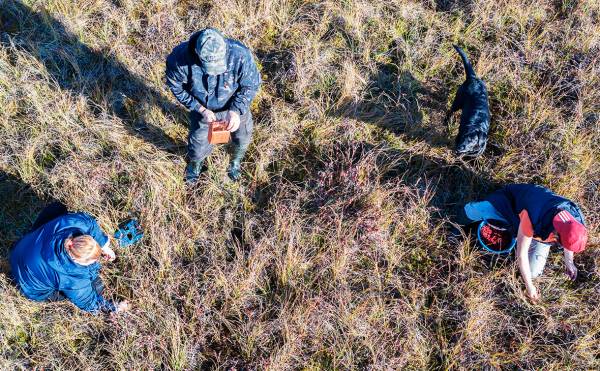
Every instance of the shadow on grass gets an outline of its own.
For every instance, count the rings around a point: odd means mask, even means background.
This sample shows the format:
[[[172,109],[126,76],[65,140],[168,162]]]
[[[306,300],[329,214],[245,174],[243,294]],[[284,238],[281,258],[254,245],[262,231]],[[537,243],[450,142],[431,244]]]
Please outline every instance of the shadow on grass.
[[[437,211],[437,218],[455,221],[460,209],[467,202],[478,199],[500,187],[491,177],[477,171],[468,163],[458,160],[452,161],[445,158],[426,155],[416,152],[399,150],[384,144],[375,145],[367,142],[340,142],[324,148],[318,147],[311,139],[310,133],[304,133],[304,136],[289,146],[287,159],[274,162],[266,168],[271,175],[267,183],[253,185],[253,200],[259,208],[269,208],[273,197],[279,190],[279,184],[290,184],[309,193],[309,200],[304,205],[304,210],[308,213],[314,213],[331,203],[336,203],[336,198],[350,196],[354,193],[360,193],[360,189],[354,189],[358,181],[350,178],[359,176],[377,177],[382,184],[401,183],[418,189],[424,192],[433,192],[430,203]],[[364,170],[365,160],[370,157],[370,165],[377,169]]]
[[[97,107],[107,106],[110,113],[120,118],[129,132],[162,150],[178,154],[185,143],[173,139],[166,135],[161,128],[149,123],[144,117],[149,108],[154,105],[160,107],[167,116],[181,121],[185,121],[185,113],[183,109],[172,103],[159,91],[151,87],[140,77],[133,74],[108,51],[94,50],[80,41],[77,36],[70,32],[62,22],[52,16],[44,10],[37,11],[19,1],[0,1],[0,43],[4,46],[14,46],[27,52],[38,58],[61,88],[72,91],[75,95],[82,94],[92,102],[89,108],[99,115],[103,114]]]
[[[428,89],[408,71],[400,71],[392,64],[380,65],[377,73],[371,76],[367,84],[365,96],[361,100],[342,103],[333,111],[332,115],[355,119],[376,125],[396,135],[403,135],[409,138],[424,141],[430,145],[436,147],[449,146],[452,142],[446,132],[437,130],[430,125],[424,126],[424,117],[422,106],[426,101],[432,101],[440,97],[434,97],[435,93]]]
[[[27,184],[15,176],[0,170],[0,273],[9,274],[9,269],[8,258],[10,250],[15,242],[30,230],[40,211],[48,204],[56,200],[39,195]]]
[[[297,79],[297,62],[291,49],[273,50],[266,50],[260,49],[256,51],[256,55],[262,67],[262,71],[267,77],[269,84],[262,87],[264,89],[274,88],[273,95],[281,98],[287,103],[296,103],[297,99],[292,88],[294,83]]]
[[[377,71],[370,76],[367,81],[360,99],[349,99],[340,103],[328,113],[332,116],[355,119],[378,126],[395,135],[402,135],[408,138],[424,142],[433,147],[453,147],[454,139],[450,137],[447,128],[436,124],[435,112],[445,112],[450,89],[444,83],[437,88],[429,87],[413,75],[410,71],[399,68],[402,63],[404,51],[393,41],[386,53],[390,61],[377,64]],[[425,117],[426,113],[433,116]]]

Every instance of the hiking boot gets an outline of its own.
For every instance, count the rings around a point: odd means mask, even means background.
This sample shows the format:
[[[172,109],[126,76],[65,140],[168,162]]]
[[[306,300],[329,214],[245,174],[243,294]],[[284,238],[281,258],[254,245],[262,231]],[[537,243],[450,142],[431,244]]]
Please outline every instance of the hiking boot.
[[[238,146],[233,149],[232,158],[227,172],[230,179],[236,182],[241,178],[241,162],[246,152],[247,146]]]
[[[186,167],[185,172],[185,180],[186,184],[191,185],[195,184],[198,180],[203,170],[203,166],[204,160],[197,160],[195,161],[189,161]]]
[[[230,179],[237,182],[241,177],[241,165],[240,161],[232,161],[229,166],[227,173]]]

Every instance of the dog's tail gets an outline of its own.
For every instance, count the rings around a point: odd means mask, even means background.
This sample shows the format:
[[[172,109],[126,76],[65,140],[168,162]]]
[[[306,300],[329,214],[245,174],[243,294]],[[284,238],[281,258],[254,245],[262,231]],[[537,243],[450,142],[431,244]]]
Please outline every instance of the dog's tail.
[[[477,77],[476,76],[475,72],[467,56],[463,50],[459,47],[457,45],[453,45],[455,49],[459,54],[463,62],[466,76],[466,79],[473,78]]]

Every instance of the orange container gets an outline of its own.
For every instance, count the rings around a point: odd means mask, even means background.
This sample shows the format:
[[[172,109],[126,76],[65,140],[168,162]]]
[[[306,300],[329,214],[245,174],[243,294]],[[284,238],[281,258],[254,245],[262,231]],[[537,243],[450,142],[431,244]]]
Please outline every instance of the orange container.
[[[209,123],[208,138],[208,142],[211,144],[222,144],[230,142],[230,133],[227,129],[228,123],[224,121],[217,121]]]

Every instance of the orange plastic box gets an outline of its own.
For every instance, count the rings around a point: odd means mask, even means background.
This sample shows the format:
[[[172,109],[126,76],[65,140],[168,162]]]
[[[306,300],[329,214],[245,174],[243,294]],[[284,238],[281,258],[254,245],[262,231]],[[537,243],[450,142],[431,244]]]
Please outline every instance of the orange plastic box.
[[[226,121],[217,121],[209,123],[208,138],[208,142],[211,144],[222,144],[230,142],[230,132],[226,129],[228,125]]]

